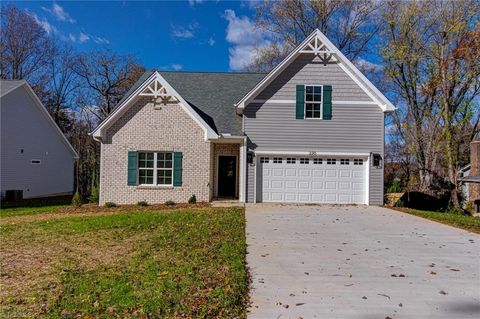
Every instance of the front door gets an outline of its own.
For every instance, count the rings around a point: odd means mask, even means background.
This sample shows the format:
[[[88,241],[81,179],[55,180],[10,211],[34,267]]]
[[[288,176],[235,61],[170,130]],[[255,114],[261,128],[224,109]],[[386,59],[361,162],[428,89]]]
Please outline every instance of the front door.
[[[237,162],[236,156],[219,156],[218,163],[218,193],[217,191],[219,197],[235,197],[236,193],[235,191],[236,185],[236,173],[237,165],[236,160]]]

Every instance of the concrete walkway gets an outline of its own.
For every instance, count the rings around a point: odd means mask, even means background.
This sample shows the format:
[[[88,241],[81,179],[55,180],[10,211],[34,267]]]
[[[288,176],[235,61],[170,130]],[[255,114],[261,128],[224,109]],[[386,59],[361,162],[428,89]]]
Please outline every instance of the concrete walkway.
[[[379,207],[353,207],[254,205],[246,208],[248,253],[247,260],[252,276],[251,303],[249,310],[249,318],[376,318],[480,318],[480,236],[424,219]]]

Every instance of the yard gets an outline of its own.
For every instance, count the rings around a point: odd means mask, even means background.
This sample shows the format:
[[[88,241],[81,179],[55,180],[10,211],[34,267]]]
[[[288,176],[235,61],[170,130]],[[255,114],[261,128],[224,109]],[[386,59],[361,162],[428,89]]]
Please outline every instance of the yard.
[[[79,317],[83,318],[116,317],[134,318],[149,317],[245,317],[248,280],[245,265],[245,221],[243,208],[233,208],[187,207],[167,210],[140,207],[97,209],[92,212],[78,211],[71,207],[53,206],[49,208],[5,209],[0,216],[1,252],[0,262],[2,287],[0,317]]]
[[[438,222],[480,234],[480,217],[475,217],[468,215],[464,215],[456,213],[442,212],[429,211],[404,208],[388,207],[392,209],[399,211],[417,216]]]

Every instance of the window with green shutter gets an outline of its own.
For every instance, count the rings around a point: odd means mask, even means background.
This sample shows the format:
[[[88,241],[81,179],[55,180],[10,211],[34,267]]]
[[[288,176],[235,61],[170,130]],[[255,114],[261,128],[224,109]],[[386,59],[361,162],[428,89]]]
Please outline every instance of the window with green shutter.
[[[303,85],[297,85],[296,88],[296,119],[304,119],[305,97],[305,86]]]
[[[174,152],[174,171],[173,186],[178,187],[182,186],[182,168],[183,156],[182,152]]]
[[[325,120],[331,120],[332,118],[332,86],[330,85],[324,85],[323,88],[323,117],[321,117]]]
[[[137,152],[135,151],[129,151],[128,154],[128,174],[127,185],[129,186],[133,186],[137,185]]]

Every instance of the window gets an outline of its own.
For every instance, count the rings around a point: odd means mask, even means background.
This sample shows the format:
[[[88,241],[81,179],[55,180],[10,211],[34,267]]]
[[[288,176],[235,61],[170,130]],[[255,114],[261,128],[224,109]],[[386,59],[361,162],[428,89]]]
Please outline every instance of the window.
[[[261,157],[260,160],[261,163],[269,163],[269,157]]]
[[[322,86],[305,86],[305,118],[314,118],[321,119],[322,109]]]
[[[284,160],[280,157],[274,157],[273,159],[273,163],[282,163],[283,161]]]
[[[314,158],[316,159],[313,159],[313,164],[322,164],[323,160],[322,162],[322,159],[318,158]]]
[[[363,159],[354,159],[354,165],[363,165]]]
[[[336,159],[327,159],[327,165],[331,165],[336,164]]]
[[[300,164],[309,164],[309,159],[307,158],[300,158]]]
[[[349,165],[349,159],[340,159],[340,165]]]
[[[173,156],[171,152],[138,152],[138,167],[139,185],[172,185],[173,177]]]
[[[287,164],[295,164],[296,162],[296,158],[287,158],[286,160]]]

